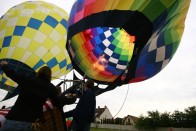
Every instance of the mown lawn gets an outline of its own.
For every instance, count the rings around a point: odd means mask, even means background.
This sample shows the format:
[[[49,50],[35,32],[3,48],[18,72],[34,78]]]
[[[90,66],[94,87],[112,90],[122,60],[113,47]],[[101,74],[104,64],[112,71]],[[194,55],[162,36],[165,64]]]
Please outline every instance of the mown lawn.
[[[109,129],[103,129],[95,128],[91,128],[91,130],[89,131],[113,131]]]
[[[105,129],[95,128],[91,128],[91,130],[89,131],[122,131],[124,130],[119,130],[109,129]]]

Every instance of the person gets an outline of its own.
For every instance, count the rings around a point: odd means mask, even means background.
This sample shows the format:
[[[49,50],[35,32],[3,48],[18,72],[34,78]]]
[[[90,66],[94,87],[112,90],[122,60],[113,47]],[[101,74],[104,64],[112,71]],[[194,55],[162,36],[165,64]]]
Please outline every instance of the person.
[[[90,125],[92,121],[93,123],[95,116],[96,100],[94,91],[93,90],[94,84],[93,80],[89,79],[85,84],[84,82],[83,91],[83,92],[80,97],[78,104],[77,103],[76,108],[70,111],[64,113],[65,117],[73,117],[73,121],[72,125],[73,131],[90,131]],[[75,95],[74,93],[73,95]]]
[[[20,85],[20,91],[17,99],[15,103],[9,112],[6,116],[6,120],[0,131],[19,131],[23,130],[27,131],[31,131],[32,129],[31,125],[36,122],[36,121],[41,115],[43,111],[43,106],[48,98],[49,98],[56,107],[61,108],[61,106],[58,99],[58,94],[56,88],[51,82],[52,72],[50,68],[46,66],[41,67],[39,71],[37,73],[35,77],[27,77],[22,74],[16,72],[12,69],[9,68],[9,64],[5,61],[1,61],[0,64],[4,73],[5,73],[7,77],[11,78],[14,81]]]

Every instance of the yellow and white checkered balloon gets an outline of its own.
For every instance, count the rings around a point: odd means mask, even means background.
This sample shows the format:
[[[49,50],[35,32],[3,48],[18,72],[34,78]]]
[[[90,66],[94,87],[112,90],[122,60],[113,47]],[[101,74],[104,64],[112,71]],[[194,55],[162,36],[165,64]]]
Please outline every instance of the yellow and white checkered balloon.
[[[53,74],[53,77],[60,77],[68,73],[72,68],[71,62],[68,54],[66,50],[65,46],[67,39],[67,24],[68,14],[62,9],[53,4],[42,1],[28,1],[15,6],[8,11],[6,13],[0,20],[0,61],[3,60],[9,61],[11,67],[18,71],[22,70],[28,74],[32,74],[30,72],[38,71],[39,68],[45,65],[49,66],[52,70]],[[0,81],[1,83],[0,88],[4,88],[4,84],[12,87],[16,87],[18,85],[5,76],[5,75],[0,68]],[[9,90],[8,88],[4,90]]]

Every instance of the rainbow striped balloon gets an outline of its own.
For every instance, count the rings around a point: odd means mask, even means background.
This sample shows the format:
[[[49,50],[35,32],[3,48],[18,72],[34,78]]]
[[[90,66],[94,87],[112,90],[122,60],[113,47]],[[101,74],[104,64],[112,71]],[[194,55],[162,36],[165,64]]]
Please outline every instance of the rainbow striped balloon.
[[[129,83],[142,81],[151,78],[163,69],[170,61],[178,48],[184,29],[184,24],[190,3],[190,0],[141,0],[143,1],[135,0],[77,0],[73,6],[71,12],[68,22],[68,42],[66,46],[71,57],[73,66],[80,74],[85,75],[93,79],[98,83],[111,84],[118,79],[120,79],[120,85]]]

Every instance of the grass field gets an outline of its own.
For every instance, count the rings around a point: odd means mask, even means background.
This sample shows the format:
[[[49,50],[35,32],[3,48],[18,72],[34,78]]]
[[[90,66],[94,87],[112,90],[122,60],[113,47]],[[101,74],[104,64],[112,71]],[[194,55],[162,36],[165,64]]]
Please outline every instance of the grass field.
[[[113,131],[109,129],[101,129],[95,128],[91,128],[91,130],[89,131]]]
[[[95,128],[91,128],[91,130],[89,131],[125,131],[123,130],[119,130],[109,129],[105,129]]]

